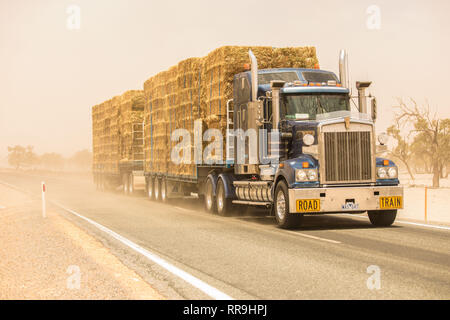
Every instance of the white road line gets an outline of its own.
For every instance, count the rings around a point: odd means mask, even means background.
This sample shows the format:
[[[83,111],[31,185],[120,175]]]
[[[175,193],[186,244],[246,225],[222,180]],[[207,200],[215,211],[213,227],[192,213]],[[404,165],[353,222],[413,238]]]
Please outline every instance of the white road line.
[[[413,225],[431,228],[446,230],[450,230],[450,227],[444,226],[435,225],[419,223],[412,222],[400,220],[395,220],[394,224],[395,223],[399,223]],[[370,219],[368,217],[352,215],[353,214],[342,214],[348,216],[355,218],[366,219],[366,220]]]
[[[284,232],[292,234],[299,236],[300,236],[313,239],[327,242],[337,244],[341,244],[341,242],[339,241],[323,238],[306,234],[298,232],[286,230]]]
[[[173,274],[177,276],[214,299],[219,300],[233,300],[233,298],[229,296],[199,279],[171,264],[155,254],[141,247],[135,243],[100,224],[56,202],[52,201],[54,204],[68,212],[88,222],[96,227],[129,247],[165,269]]]

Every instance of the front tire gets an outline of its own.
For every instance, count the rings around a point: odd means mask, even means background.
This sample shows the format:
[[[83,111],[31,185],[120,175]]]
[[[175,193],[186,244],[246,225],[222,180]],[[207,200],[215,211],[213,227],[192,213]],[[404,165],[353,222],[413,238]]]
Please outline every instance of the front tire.
[[[393,224],[396,218],[397,212],[397,210],[382,210],[378,211],[368,211],[368,214],[370,221],[374,226],[379,227],[385,227],[389,226]]]
[[[276,218],[278,224],[280,228],[287,229],[291,229],[300,227],[303,219],[303,214],[299,213],[293,214],[289,212],[289,194],[287,185],[284,181],[280,181],[277,185],[275,190],[273,208],[274,214]]]

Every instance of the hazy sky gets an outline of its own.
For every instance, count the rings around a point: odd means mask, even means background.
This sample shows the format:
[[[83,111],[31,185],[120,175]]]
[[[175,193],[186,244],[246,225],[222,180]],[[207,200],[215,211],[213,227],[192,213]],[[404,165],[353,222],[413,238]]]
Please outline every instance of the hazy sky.
[[[203,56],[216,47],[224,45],[316,46],[321,68],[338,72],[338,53],[341,48],[348,49],[351,80],[373,80],[372,94],[378,97],[379,112],[378,131],[385,130],[392,118],[392,106],[396,104],[395,97],[413,97],[421,102],[428,100],[441,116],[450,117],[450,111],[446,87],[449,81],[450,61],[450,18],[450,1],[377,1],[293,1],[285,0],[278,4],[274,1],[221,0],[149,1],[139,0],[0,0],[0,157],[6,155],[7,145],[34,145],[38,153],[54,151],[68,156],[78,150],[91,147],[91,106],[131,89],[142,89],[143,82],[152,75],[173,65],[182,59],[194,56]],[[80,7],[80,30],[71,30],[66,26],[70,14],[66,10],[72,4]],[[373,11],[367,9],[374,5],[380,10],[380,29],[375,29]]]

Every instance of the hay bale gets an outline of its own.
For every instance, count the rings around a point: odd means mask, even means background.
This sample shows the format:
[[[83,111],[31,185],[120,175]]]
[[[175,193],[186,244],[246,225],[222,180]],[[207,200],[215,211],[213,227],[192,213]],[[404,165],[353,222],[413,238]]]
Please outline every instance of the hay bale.
[[[312,68],[318,63],[315,47],[276,48],[270,47],[226,46],[215,49],[204,58],[191,58],[181,61],[177,65],[150,78],[144,84],[144,95],[146,103],[145,114],[146,123],[145,132],[145,139],[147,143],[145,148],[146,162],[145,167],[147,171],[190,176],[195,175],[195,165],[174,165],[170,160],[170,152],[176,143],[170,140],[171,132],[178,128],[187,129],[191,134],[191,139],[193,144],[193,126],[196,119],[203,119],[203,130],[212,129],[220,129],[225,139],[226,122],[226,102],[233,97],[233,81],[234,75],[244,71],[244,64],[249,62],[248,52],[250,48],[257,58],[259,69],[288,67],[297,68]],[[226,153],[224,142],[223,158]],[[190,158],[194,159],[193,150]]]

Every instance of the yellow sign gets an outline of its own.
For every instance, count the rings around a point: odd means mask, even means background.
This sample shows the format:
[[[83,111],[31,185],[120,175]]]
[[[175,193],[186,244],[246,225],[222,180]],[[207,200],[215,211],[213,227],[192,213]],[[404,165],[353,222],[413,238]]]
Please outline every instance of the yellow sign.
[[[302,200],[297,200],[297,212],[319,212],[320,210],[320,199],[300,199]]]
[[[389,197],[380,197],[379,202],[380,200],[380,209],[402,209],[403,207],[403,200],[402,196],[391,196]]]

